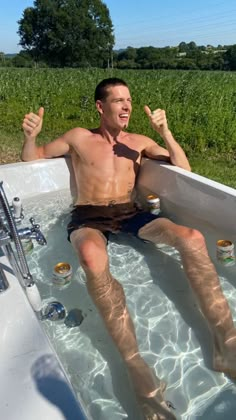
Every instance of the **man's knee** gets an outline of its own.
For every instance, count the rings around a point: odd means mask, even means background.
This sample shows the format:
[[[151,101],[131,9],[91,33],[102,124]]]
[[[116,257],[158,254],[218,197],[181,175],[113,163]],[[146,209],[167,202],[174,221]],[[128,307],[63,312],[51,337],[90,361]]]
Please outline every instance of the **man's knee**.
[[[201,241],[204,242],[204,237],[201,232],[196,229],[191,228],[187,228],[187,231],[186,235],[189,240],[201,242]]]
[[[102,240],[101,241],[97,241],[91,238],[85,238],[76,243],[76,249],[78,253],[80,262],[83,268],[87,271],[98,273],[104,271],[106,267],[108,262],[108,258],[106,250]]]
[[[187,228],[183,229],[182,234],[178,239],[178,241],[182,247],[185,246],[196,249],[199,249],[205,247],[205,239],[201,232],[196,229],[185,227]]]

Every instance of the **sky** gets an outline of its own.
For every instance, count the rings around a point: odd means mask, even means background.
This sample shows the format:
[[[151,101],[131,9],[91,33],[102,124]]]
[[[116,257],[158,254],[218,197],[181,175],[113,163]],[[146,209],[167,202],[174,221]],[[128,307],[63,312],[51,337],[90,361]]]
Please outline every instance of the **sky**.
[[[103,0],[110,12],[110,16],[114,27],[115,43],[114,49],[126,48],[129,46],[138,48],[144,46],[164,47],[165,46],[176,46],[181,42],[189,42],[193,41],[198,45],[211,45],[215,46],[236,44],[236,0],[230,0],[141,0]],[[16,53],[20,51],[19,38],[17,34],[18,26],[17,21],[21,18],[24,9],[33,6],[33,0],[0,0],[0,52],[9,53]]]

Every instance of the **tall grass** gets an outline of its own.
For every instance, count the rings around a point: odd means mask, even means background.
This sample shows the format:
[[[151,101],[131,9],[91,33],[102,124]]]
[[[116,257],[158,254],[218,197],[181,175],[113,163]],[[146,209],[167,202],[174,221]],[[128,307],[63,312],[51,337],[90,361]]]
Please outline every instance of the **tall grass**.
[[[162,143],[157,134],[153,131],[143,110],[143,105],[148,104],[151,109],[160,108],[166,109],[169,125],[176,138],[181,144],[191,160],[196,163],[196,155],[201,161],[201,156],[205,159],[209,154],[215,158],[227,159],[233,162],[236,156],[236,73],[224,72],[176,71],[134,71],[90,69],[85,70],[71,69],[0,69],[0,162],[4,163],[16,159],[20,151],[23,137],[21,129],[21,125],[24,114],[30,111],[37,111],[40,106],[45,106],[45,115],[43,131],[39,139],[41,143],[52,139],[71,128],[77,126],[92,128],[99,123],[93,97],[95,87],[100,80],[106,77],[116,76],[124,79],[128,82],[133,99],[133,112],[129,129],[131,131],[145,134]]]

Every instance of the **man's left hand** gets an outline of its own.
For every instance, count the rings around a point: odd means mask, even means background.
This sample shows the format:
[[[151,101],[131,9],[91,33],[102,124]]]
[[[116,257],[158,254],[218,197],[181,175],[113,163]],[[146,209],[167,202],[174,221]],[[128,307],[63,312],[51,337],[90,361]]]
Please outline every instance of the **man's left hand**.
[[[146,104],[144,107],[145,114],[146,113],[149,118],[151,124],[154,130],[156,131],[163,137],[168,130],[168,124],[167,122],[165,110],[159,109],[159,108],[153,111],[151,111],[149,107]]]

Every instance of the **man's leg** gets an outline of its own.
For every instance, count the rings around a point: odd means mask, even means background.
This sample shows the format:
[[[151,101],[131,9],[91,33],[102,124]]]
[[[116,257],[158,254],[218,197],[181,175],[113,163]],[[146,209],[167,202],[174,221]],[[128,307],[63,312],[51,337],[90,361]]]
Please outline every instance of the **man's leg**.
[[[214,345],[213,369],[224,372],[228,374],[234,379],[236,376],[236,332],[229,306],[223,294],[216,271],[209,257],[204,238],[200,232],[193,229],[178,225],[165,218],[160,218],[149,223],[139,230],[139,238],[157,243],[163,243],[175,247],[180,253],[184,269],[197,298],[201,309],[208,323],[213,335]]]
[[[122,287],[118,281],[113,278],[109,270],[108,256],[106,246],[106,239],[100,232],[94,229],[86,228],[73,231],[70,237],[72,244],[78,256],[80,262],[86,274],[88,291],[99,311],[109,332],[112,337],[126,364],[138,399],[143,408],[145,418],[152,419],[156,418],[173,420],[175,418],[165,404],[163,397],[164,384],[157,378],[153,374],[151,370],[141,357],[139,352],[133,323],[127,310],[124,292]]]

